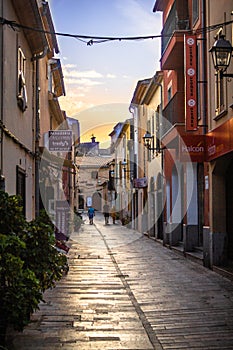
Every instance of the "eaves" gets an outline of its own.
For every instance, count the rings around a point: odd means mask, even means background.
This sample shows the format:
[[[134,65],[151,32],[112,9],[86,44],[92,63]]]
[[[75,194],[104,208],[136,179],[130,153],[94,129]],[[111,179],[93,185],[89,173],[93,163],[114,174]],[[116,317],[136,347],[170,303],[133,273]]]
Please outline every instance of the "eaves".
[[[12,0],[12,3],[20,23],[23,26],[36,29],[37,30],[22,28],[23,31],[27,40],[33,55],[38,55],[42,53],[48,45],[46,37],[44,32],[43,25],[38,6],[36,0]]]
[[[135,89],[132,100],[131,99],[131,104],[137,105],[141,104],[141,100],[144,95],[145,92],[147,88],[151,81],[151,78],[147,79],[146,79],[138,81],[138,82]]]
[[[41,14],[43,19],[43,23],[46,31],[52,34],[46,34],[49,44],[49,49],[51,57],[54,55],[54,50],[57,55],[59,53],[59,49],[57,39],[55,34],[55,30],[51,14],[50,10],[49,5],[47,2],[43,2],[42,5],[41,10]]]

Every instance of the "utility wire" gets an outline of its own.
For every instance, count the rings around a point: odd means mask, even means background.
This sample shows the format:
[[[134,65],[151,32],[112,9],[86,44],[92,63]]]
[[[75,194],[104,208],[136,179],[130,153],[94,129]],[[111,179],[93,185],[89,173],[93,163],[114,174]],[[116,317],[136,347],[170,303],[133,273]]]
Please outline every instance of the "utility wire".
[[[172,37],[173,33],[169,33],[157,35],[139,36],[118,37],[100,36],[96,36],[84,35],[56,32],[47,31],[39,28],[35,28],[23,25],[18,23],[14,21],[8,20],[0,16],[0,24],[7,25],[14,30],[21,29],[29,31],[34,31],[52,35],[74,38],[83,42],[90,46],[97,43],[103,43],[111,41],[135,41],[152,39],[168,37]],[[224,22],[200,28],[194,31],[192,30],[184,30],[180,32],[177,31],[173,34],[176,36],[182,36],[186,33],[200,35],[200,34],[213,31],[225,26],[232,24],[233,20]]]

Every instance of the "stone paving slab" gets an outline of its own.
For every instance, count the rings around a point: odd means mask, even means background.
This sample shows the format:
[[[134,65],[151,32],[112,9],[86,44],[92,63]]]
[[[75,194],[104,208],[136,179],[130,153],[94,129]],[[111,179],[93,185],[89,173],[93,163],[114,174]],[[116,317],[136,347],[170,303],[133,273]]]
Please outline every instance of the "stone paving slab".
[[[70,349],[87,350],[91,349],[100,350],[160,350],[164,349],[177,350],[205,349],[206,350],[233,350],[233,283],[196,263],[190,261],[137,232],[118,225],[104,225],[102,216],[96,215],[94,225],[85,224],[80,232],[72,234],[70,242],[69,260],[70,268],[69,273],[58,283],[55,289],[49,290],[44,294],[45,303],[40,305],[40,310],[32,316],[32,321],[23,333],[9,332],[9,350],[24,350],[33,349],[37,350]]]
[[[21,333],[10,333],[12,348],[19,350],[36,349],[77,349],[81,350],[92,349],[128,349],[132,348],[145,350],[154,349],[123,285],[120,277],[102,240],[100,235],[95,226],[85,225],[82,233],[73,238],[69,256],[70,271],[57,285],[56,288],[45,292],[44,297],[46,303],[40,305],[40,310],[33,315],[31,324]],[[91,235],[91,242],[98,241],[99,253],[92,247],[87,246]]]
[[[132,290],[134,295],[152,327],[163,349],[233,349],[233,287],[232,283],[211,271],[184,258],[176,256],[172,251],[160,246],[155,242],[147,238],[143,237],[141,242],[136,241],[128,247],[122,248],[114,255],[121,271],[129,276],[126,280]],[[135,261],[141,262],[136,265]]]

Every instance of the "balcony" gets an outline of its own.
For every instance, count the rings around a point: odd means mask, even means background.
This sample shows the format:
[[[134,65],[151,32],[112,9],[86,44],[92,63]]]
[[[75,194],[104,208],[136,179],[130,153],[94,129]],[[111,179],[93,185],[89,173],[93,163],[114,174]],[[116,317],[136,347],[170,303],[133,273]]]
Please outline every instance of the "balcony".
[[[172,126],[178,123],[184,123],[185,119],[185,99],[184,92],[177,92],[172,98],[166,106],[163,111],[163,118],[164,118],[162,123],[162,127],[160,131],[161,133],[162,138]]]
[[[161,56],[161,69],[164,70],[176,69],[181,68],[184,64],[184,35],[190,28],[188,10],[188,6],[187,1],[176,0],[173,4],[162,30]]]

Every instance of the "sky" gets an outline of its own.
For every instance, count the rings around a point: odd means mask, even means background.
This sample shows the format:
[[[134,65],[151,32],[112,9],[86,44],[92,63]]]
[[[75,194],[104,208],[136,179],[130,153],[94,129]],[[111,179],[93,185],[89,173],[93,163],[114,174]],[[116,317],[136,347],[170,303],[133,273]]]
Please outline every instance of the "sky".
[[[160,68],[159,60],[161,55],[159,38],[136,41],[115,41],[88,45],[80,39],[57,36],[60,53],[56,56],[61,59],[66,95],[59,98],[61,108],[66,111],[67,115],[80,121],[81,133],[81,142],[89,140],[93,133],[102,144],[109,139],[108,135],[116,123],[130,117],[129,108],[137,82],[144,79],[152,77]],[[84,35],[120,37],[157,35],[161,34],[161,13],[153,13],[154,0],[48,0],[56,32]]]

